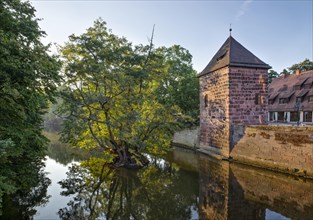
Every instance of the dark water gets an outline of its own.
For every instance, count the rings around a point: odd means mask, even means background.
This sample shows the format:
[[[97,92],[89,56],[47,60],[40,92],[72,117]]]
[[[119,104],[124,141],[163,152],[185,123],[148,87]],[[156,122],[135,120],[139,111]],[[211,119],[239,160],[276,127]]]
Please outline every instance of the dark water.
[[[151,158],[151,165],[138,171],[121,169],[113,170],[104,165],[101,159],[93,158],[79,162],[79,157],[58,145],[51,148],[45,162],[46,166],[41,172],[43,182],[33,189],[28,195],[5,198],[2,205],[2,219],[155,219],[283,219],[313,219],[313,182],[284,175],[221,161],[216,161],[204,155],[178,149],[169,154],[165,159]]]

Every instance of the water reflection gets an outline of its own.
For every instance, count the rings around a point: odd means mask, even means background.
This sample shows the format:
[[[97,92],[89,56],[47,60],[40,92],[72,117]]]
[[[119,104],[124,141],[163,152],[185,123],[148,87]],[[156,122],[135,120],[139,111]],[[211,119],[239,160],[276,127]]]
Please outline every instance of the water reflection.
[[[150,167],[137,171],[121,170],[113,170],[105,166],[104,162],[99,159],[93,159],[83,162],[81,166],[73,166],[68,174],[67,178],[60,183],[63,189],[62,195],[74,195],[73,199],[69,202],[67,207],[62,208],[59,212],[59,217],[63,219],[93,219],[97,218],[114,219],[226,219],[313,219],[313,181],[306,181],[285,175],[221,161],[217,161],[206,156],[177,149],[164,160],[153,158]]]
[[[306,181],[281,174],[236,164],[231,164],[221,161],[215,161],[204,156],[200,155],[199,160],[200,179],[199,182],[200,186],[199,199],[200,203],[199,210],[200,219],[286,219],[313,219],[313,185],[312,181]]]
[[[82,163],[81,166],[71,166],[67,179],[59,183],[64,190],[62,194],[67,196],[74,195],[73,199],[69,202],[67,207],[65,207],[58,212],[61,219],[93,219],[101,217],[107,219],[194,219],[198,216],[193,216],[197,211],[197,204],[198,184],[192,179],[197,178],[197,174],[182,170],[178,167],[171,163],[162,161],[154,160],[152,165],[145,169],[138,171],[132,171],[121,169],[117,170],[113,170],[106,166],[104,162],[99,159],[93,158]]]
[[[47,153],[49,157],[55,160],[55,161],[64,165],[66,165],[72,162],[73,161],[78,161],[82,159],[83,157],[83,152],[79,149],[73,148],[68,145],[63,143],[59,140],[59,136],[58,134],[45,132],[45,134],[50,140],[50,142],[47,149]]]
[[[313,182],[277,173],[212,159],[204,155],[177,149],[164,159],[150,157],[151,163],[149,167],[137,171],[121,169],[115,170],[105,165],[104,161],[98,158],[92,158],[70,166],[61,166],[65,169],[56,169],[55,161],[72,161],[72,157],[64,157],[59,153],[54,153],[54,160],[48,158],[46,171],[51,172],[48,176],[52,181],[52,186],[40,164],[23,163],[14,167],[16,174],[14,182],[22,185],[22,189],[13,195],[4,197],[3,206],[3,213],[0,219],[30,219],[34,218],[61,219],[215,219],[227,220],[232,219],[313,219]],[[60,147],[60,151],[66,152]],[[62,182],[57,183],[61,178]]]
[[[2,214],[0,211],[0,219],[31,219],[37,213],[36,207],[46,205],[49,201],[49,196],[47,193],[47,189],[51,182],[50,178],[47,178],[46,174],[43,169],[43,163],[36,161],[16,161],[15,164],[10,164],[5,167],[7,173],[13,174],[8,179],[9,175],[4,178],[13,185],[11,186],[17,186],[18,190],[12,194],[5,193],[2,198]]]
[[[266,210],[267,217],[269,213],[268,209],[278,213],[281,215],[291,219],[313,219],[313,182],[308,180],[299,179],[294,177],[257,169],[249,169],[246,167],[235,164],[231,164],[231,176],[233,176],[242,190],[242,196],[245,200],[258,205],[264,210]],[[235,192],[234,190],[233,197],[237,196],[236,190]]]

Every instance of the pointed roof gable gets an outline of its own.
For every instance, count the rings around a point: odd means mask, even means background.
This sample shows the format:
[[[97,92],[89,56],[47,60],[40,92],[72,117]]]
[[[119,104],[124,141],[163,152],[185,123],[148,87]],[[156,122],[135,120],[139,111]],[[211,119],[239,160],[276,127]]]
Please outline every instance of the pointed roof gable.
[[[205,68],[198,76],[201,76],[226,66],[241,67],[248,67],[264,69],[270,69],[271,67],[258,58],[248,50],[244,47],[231,36],[224,42],[222,46],[214,56],[207,66]]]

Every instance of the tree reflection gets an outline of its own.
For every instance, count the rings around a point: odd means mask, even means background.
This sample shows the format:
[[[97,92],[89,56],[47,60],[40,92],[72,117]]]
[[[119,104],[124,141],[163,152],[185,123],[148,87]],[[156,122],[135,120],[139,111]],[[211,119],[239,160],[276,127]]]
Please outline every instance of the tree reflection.
[[[197,181],[191,181],[192,177],[197,178],[196,174],[181,170],[173,164],[159,160],[154,160],[153,165],[139,171],[120,169],[113,169],[109,167],[100,159],[93,158],[83,162],[79,165],[73,165],[67,174],[67,179],[60,182],[62,188],[65,189],[62,193],[63,196],[74,195],[73,199],[68,203],[68,207],[59,210],[58,215],[63,219],[93,219],[97,218],[114,219],[188,219],[192,218],[192,209],[196,209],[198,189]]]
[[[83,157],[79,154],[81,154],[79,150],[71,148],[71,147],[59,141],[51,141],[47,149],[48,150],[47,153],[49,157],[55,160],[55,161],[64,165],[66,165],[72,162],[73,161],[78,161]]]
[[[44,163],[38,160],[37,161],[24,159],[26,160],[16,160],[14,164],[8,164],[1,169],[1,176],[3,181],[0,181],[0,185],[10,184],[12,190],[4,190],[2,198],[3,200],[2,214],[0,211],[0,219],[31,219],[36,213],[36,207],[41,206],[47,204],[49,197],[47,194],[47,187],[51,184],[51,180],[46,177],[46,173],[43,171]]]

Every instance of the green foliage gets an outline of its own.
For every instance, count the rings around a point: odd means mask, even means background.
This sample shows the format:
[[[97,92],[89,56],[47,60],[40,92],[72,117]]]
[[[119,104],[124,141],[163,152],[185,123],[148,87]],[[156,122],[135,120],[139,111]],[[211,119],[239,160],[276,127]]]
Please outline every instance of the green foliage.
[[[0,5],[0,111],[0,165],[1,169],[0,176],[0,191],[7,192],[11,192],[15,189],[20,189],[22,185],[12,183],[10,179],[17,175],[17,171],[10,168],[10,165],[16,163],[22,159],[27,161],[31,158],[36,161],[41,160],[44,155],[46,139],[41,135],[42,120],[42,116],[47,106],[48,101],[53,101],[57,84],[60,79],[58,73],[60,64],[55,57],[48,55],[49,46],[43,45],[40,40],[46,34],[38,27],[38,19],[35,18],[35,10],[28,2],[16,0],[1,0]],[[6,184],[10,186],[8,191]]]
[[[290,73],[287,69],[283,69],[283,71],[279,74],[282,75],[290,75]]]
[[[157,91],[158,98],[163,105],[167,105],[171,106],[175,105],[179,106],[180,110],[183,115],[191,116],[194,120],[198,118],[199,114],[199,81],[196,75],[196,71],[192,68],[192,56],[189,51],[185,49],[178,45],[175,45],[169,48],[163,47],[157,49],[157,52],[161,54],[164,58],[165,69],[166,73],[165,77],[163,78],[159,87]]]
[[[48,132],[56,133],[61,131],[62,129],[62,118],[57,114],[57,110],[62,102],[62,101],[58,96],[55,103],[51,103],[49,107],[48,111],[44,116],[44,130]]]
[[[308,59],[305,59],[305,60],[299,63],[295,64],[288,68],[289,72],[294,73],[298,70],[302,71],[300,72],[306,71],[313,70],[313,62]]]
[[[0,170],[0,219],[31,219],[35,216],[36,212],[36,207],[45,205],[48,201],[49,197],[47,194],[47,188],[51,183],[50,179],[46,177],[46,173],[42,170],[44,165],[41,161],[25,160],[18,160],[13,163],[3,164]]]
[[[270,71],[269,69],[268,78],[268,82],[271,83],[274,78],[278,78],[279,76],[279,74],[275,71],[271,69]]]
[[[21,2],[17,0],[5,0],[0,2],[0,55],[0,119],[1,123],[0,128],[0,140],[11,140],[15,145],[15,150],[21,154],[30,153],[34,150],[39,152],[46,140],[41,134],[42,116],[49,100],[53,101],[53,97],[59,78],[58,72],[60,65],[55,57],[48,56],[48,46],[43,45],[39,40],[46,35],[39,27],[35,15],[35,9],[27,2]]]
[[[180,100],[170,102],[165,92],[160,92],[166,82],[170,82],[172,88],[168,95],[174,94],[178,96],[179,89],[184,89],[182,83],[195,76],[190,64],[191,58],[189,53],[181,47],[175,46],[169,49],[163,48],[153,49],[152,41],[148,46],[140,45],[133,45],[125,39],[112,34],[106,27],[106,23],[99,19],[85,33],[79,36],[71,35],[68,42],[61,50],[65,65],[64,70],[66,79],[65,88],[62,92],[63,102],[60,112],[66,120],[64,122],[63,139],[76,146],[89,149],[101,146],[107,158],[114,161],[117,166],[145,165],[147,161],[143,158],[143,153],[159,154],[169,149],[173,133],[176,128],[176,115],[180,112],[193,111],[189,106],[184,106]],[[183,79],[178,83],[174,82],[176,78]],[[189,78],[182,75],[185,70]],[[174,72],[175,66],[180,71]],[[183,111],[179,107],[184,107]]]
[[[281,75],[286,75],[295,74],[297,70],[300,70],[302,72],[306,71],[313,70],[313,62],[308,59],[305,59],[305,60],[299,63],[295,64],[290,67],[286,69],[282,69],[284,70],[279,74],[275,71],[274,70],[270,70],[268,74],[269,83],[271,83],[273,79],[279,77]]]

